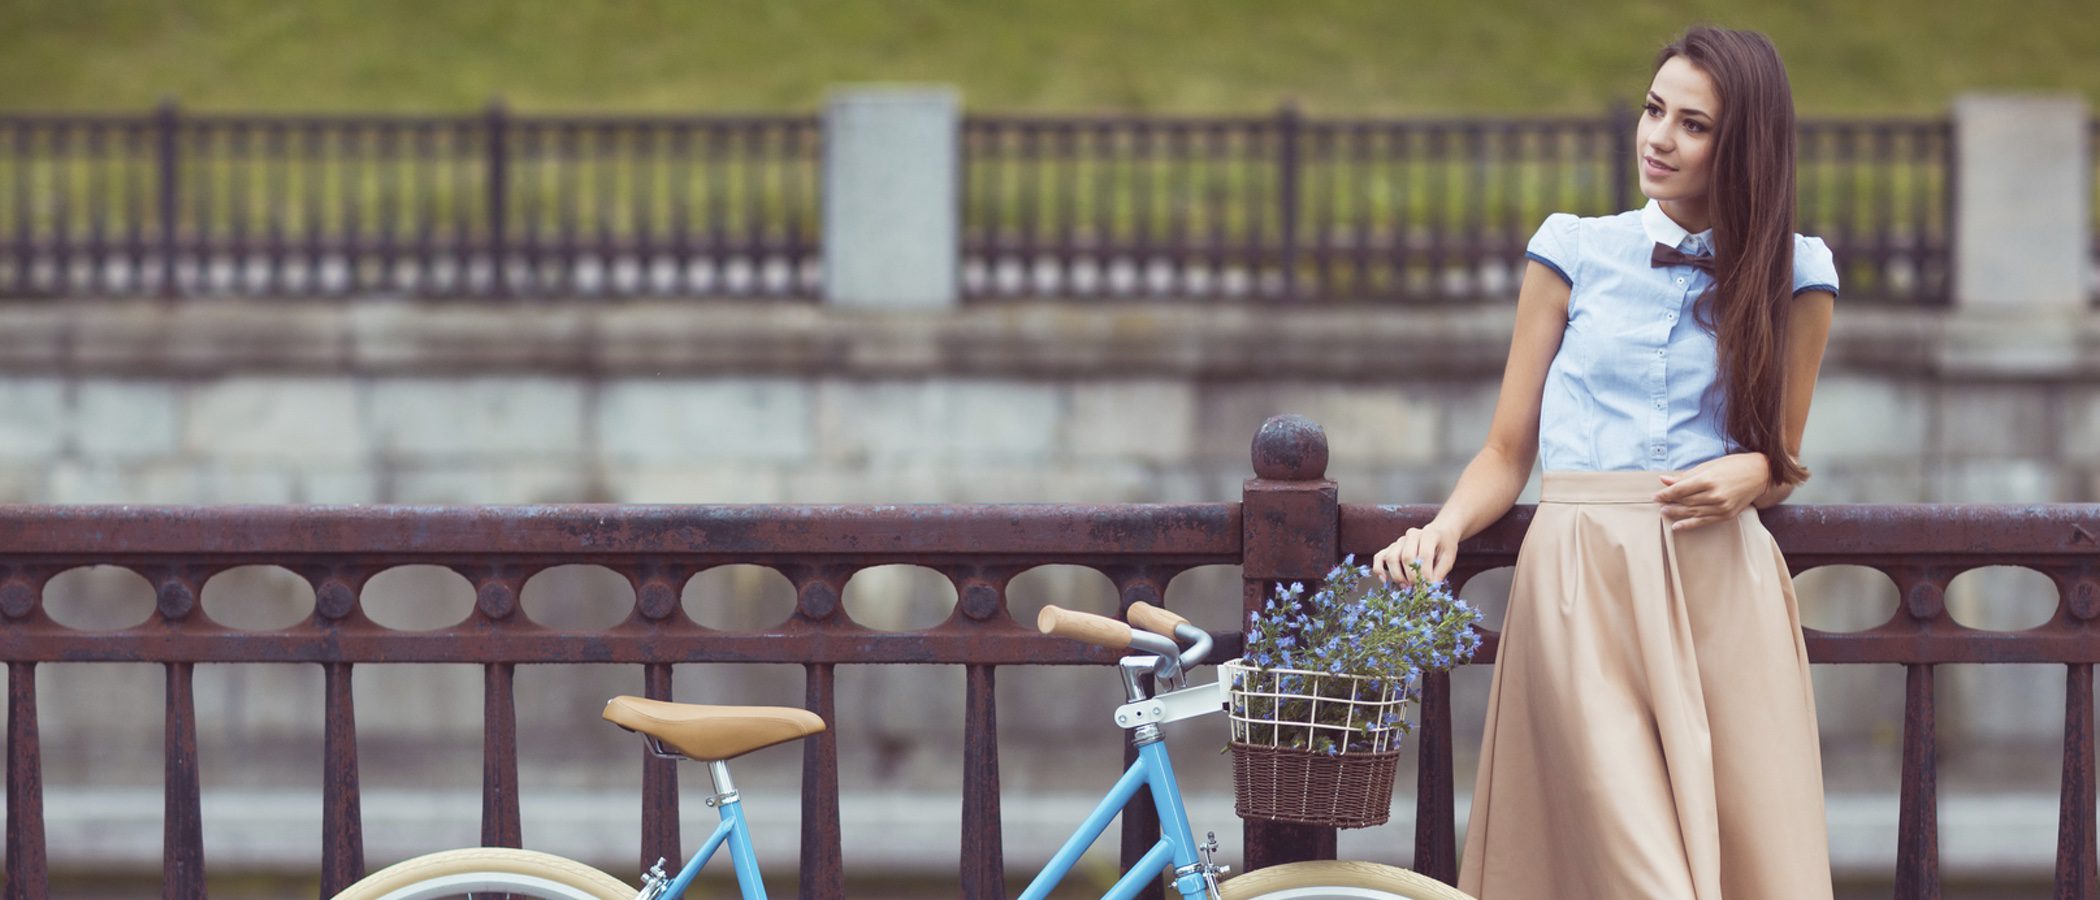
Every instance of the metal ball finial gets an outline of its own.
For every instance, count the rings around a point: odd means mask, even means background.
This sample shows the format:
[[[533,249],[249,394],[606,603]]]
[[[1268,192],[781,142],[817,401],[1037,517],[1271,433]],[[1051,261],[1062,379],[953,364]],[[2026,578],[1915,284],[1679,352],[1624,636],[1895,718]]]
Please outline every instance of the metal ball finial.
[[[1301,481],[1319,480],[1325,477],[1329,454],[1325,433],[1320,425],[1307,417],[1293,414],[1284,414],[1271,417],[1263,423],[1253,440],[1252,449],[1253,468],[1257,477],[1268,480]]]

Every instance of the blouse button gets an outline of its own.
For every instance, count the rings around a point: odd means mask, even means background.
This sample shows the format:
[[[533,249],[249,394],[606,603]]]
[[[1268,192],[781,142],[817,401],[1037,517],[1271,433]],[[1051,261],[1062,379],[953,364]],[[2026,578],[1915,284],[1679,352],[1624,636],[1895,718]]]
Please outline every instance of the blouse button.
[[[1676,284],[1681,286],[1685,283],[1685,279],[1682,277],[1678,277],[1676,280]]]

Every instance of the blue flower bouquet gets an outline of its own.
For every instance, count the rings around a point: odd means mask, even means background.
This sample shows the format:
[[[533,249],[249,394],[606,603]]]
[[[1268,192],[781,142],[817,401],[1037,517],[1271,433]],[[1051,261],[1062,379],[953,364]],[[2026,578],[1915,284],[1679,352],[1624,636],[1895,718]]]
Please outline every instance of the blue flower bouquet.
[[[1427,583],[1417,566],[1414,582],[1384,584],[1351,557],[1332,569],[1308,596],[1304,583],[1282,584],[1248,620],[1243,657],[1221,664],[1221,676],[1226,680],[1238,813],[1242,816],[1342,827],[1363,827],[1386,822],[1400,746],[1411,729],[1405,706],[1418,699],[1424,672],[1449,669],[1470,659],[1479,644],[1479,611],[1453,595],[1446,582]]]

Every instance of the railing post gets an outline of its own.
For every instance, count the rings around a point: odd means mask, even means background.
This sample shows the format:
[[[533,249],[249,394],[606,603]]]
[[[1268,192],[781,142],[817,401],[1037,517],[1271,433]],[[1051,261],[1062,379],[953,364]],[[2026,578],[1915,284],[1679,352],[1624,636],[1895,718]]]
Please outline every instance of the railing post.
[[[946,87],[858,87],[835,92],[824,113],[822,207],[823,292],[826,304],[862,309],[939,310],[957,305],[960,283],[962,154],[960,96]]]
[[[508,113],[500,98],[491,101],[486,114],[488,165],[486,190],[489,230],[490,286],[495,297],[502,298],[511,295],[507,262],[508,180]]]
[[[159,174],[158,197],[160,218],[161,268],[160,296],[166,300],[179,296],[176,258],[178,249],[179,199],[179,114],[176,101],[169,97],[161,102],[155,114],[157,141],[157,165]]]
[[[1325,477],[1329,451],[1323,429],[1310,419],[1295,415],[1278,415],[1266,420],[1253,440],[1252,454],[1255,477],[1244,483],[1242,508],[1244,588],[1242,626],[1279,582],[1316,581],[1338,560],[1339,510],[1337,485]],[[1336,831],[1330,828],[1249,820],[1244,825],[1245,861],[1249,870],[1296,861],[1334,858]]]
[[[1302,116],[1294,103],[1287,102],[1278,110],[1278,182],[1280,262],[1283,298],[1287,300],[1298,300],[1298,232],[1300,201]]]
[[[2077,323],[2088,314],[2087,275],[2091,253],[2088,121],[2084,100],[2074,95],[1971,95],[1957,98],[1952,111],[1955,164],[1952,170],[1951,271],[1953,316],[1949,317],[1939,366],[1953,374],[1989,377],[2029,377],[2077,370],[2089,352],[2078,339]]]

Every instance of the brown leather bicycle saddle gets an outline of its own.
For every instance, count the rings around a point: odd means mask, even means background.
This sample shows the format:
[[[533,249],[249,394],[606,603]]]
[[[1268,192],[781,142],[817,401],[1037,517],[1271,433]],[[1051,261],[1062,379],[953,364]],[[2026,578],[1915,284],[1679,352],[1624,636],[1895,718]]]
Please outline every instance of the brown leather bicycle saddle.
[[[654,737],[667,748],[699,761],[717,761],[733,758],[755,750],[823,732],[827,727],[818,715],[799,708],[744,706],[713,706],[667,702],[631,696],[619,696],[609,700],[602,717],[625,729]]]

